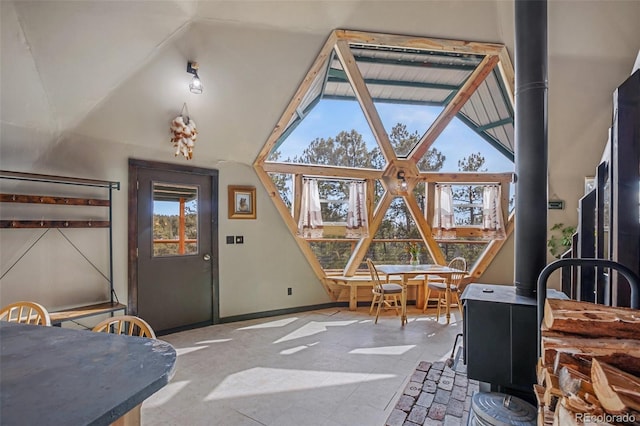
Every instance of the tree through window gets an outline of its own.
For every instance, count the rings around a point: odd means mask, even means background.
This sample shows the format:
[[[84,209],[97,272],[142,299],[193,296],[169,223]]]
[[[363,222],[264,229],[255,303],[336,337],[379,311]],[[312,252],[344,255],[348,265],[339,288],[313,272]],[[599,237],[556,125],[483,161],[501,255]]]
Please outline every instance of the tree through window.
[[[362,267],[365,257],[371,256],[384,263],[404,262],[406,241],[421,244],[426,261],[445,264],[452,255],[463,255],[477,277],[483,272],[502,244],[499,240],[477,241],[473,230],[446,242],[434,240],[431,230],[434,184],[445,181],[453,186],[457,221],[472,228],[482,226],[482,186],[487,183],[501,185],[507,198],[513,170],[513,71],[505,47],[498,45],[336,30],[331,35],[254,163],[267,190],[280,195],[272,198],[292,230],[296,229],[300,211],[300,188],[303,177],[318,177],[322,217],[334,229],[317,239],[296,238],[306,254],[310,250],[315,256],[308,260],[326,269],[338,269],[349,275]],[[366,181],[370,234],[365,237],[350,240],[340,228],[345,221],[347,185],[350,180]],[[399,185],[401,175],[406,183],[406,189]]]

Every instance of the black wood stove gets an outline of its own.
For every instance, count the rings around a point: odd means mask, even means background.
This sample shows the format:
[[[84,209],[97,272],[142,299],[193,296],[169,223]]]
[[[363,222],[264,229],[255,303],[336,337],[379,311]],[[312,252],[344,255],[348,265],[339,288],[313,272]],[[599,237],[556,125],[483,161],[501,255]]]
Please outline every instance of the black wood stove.
[[[535,298],[518,295],[514,286],[471,284],[466,288],[462,297],[464,305],[464,353],[468,377],[491,385],[491,390],[517,395],[530,402],[534,401],[533,385],[536,381],[535,370],[538,355],[537,344],[537,302]],[[555,290],[547,290],[547,298],[567,298],[564,294]]]

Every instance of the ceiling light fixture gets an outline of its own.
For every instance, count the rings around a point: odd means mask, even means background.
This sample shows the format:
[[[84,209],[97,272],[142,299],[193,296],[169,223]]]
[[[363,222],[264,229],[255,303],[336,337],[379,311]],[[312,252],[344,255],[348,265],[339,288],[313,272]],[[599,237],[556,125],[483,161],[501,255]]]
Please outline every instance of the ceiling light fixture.
[[[397,172],[398,185],[398,189],[403,192],[407,191],[408,187],[408,184],[405,177],[405,172],[401,170]]]
[[[189,86],[190,91],[195,94],[201,94],[203,91],[203,87],[197,72],[199,67],[197,62],[188,62],[187,67],[187,73],[193,74],[193,78]]]

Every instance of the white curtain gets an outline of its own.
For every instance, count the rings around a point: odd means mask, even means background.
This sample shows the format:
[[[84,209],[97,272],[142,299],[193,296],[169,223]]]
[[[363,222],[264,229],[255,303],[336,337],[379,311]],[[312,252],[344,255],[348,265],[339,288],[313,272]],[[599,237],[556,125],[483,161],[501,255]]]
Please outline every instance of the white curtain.
[[[368,236],[368,227],[366,203],[365,190],[365,182],[359,181],[361,182],[349,182],[349,192],[347,216],[346,234],[346,238],[360,238]]]
[[[483,195],[483,215],[482,219],[483,237],[486,239],[504,239],[506,236],[504,228],[504,221],[502,213],[501,200],[501,187],[498,185],[489,185],[484,186]]]
[[[298,224],[298,235],[307,238],[322,238],[323,234],[323,223],[321,213],[320,197],[319,195],[317,179],[305,179],[303,181],[301,205],[300,218]]]
[[[451,239],[456,237],[456,232],[455,228],[453,204],[453,195],[451,185],[436,185],[435,191],[434,208],[434,214],[432,228],[432,232],[435,239]]]

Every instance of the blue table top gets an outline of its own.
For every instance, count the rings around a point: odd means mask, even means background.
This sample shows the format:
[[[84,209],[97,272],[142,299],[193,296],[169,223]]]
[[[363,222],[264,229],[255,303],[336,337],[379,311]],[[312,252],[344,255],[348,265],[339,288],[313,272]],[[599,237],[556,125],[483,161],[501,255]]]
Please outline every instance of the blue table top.
[[[158,340],[71,329],[0,322],[0,422],[3,426],[16,425],[108,425],[142,402],[148,397],[167,384],[174,373],[176,353],[171,344]]]

